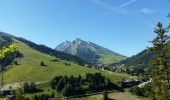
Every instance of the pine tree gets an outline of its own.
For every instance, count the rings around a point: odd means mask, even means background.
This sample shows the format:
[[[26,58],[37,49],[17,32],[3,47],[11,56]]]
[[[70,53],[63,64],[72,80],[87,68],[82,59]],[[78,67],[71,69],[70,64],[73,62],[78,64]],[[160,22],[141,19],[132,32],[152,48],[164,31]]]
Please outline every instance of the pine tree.
[[[103,100],[108,100],[108,95],[107,91],[104,91],[103,94]]]
[[[39,97],[36,95],[35,95],[33,100],[39,100]]]
[[[30,82],[29,87],[30,92],[32,93],[36,91],[36,84],[34,82]]]
[[[25,82],[23,85],[23,89],[25,93],[28,93],[30,91],[28,82]]]
[[[56,86],[62,77],[63,76],[57,76],[51,80],[50,85],[52,89],[55,89]]]
[[[55,93],[53,92],[52,91],[51,97],[54,98],[55,97]]]
[[[15,100],[25,100],[24,93],[23,89],[22,88],[18,88],[15,93]]]
[[[68,85],[64,87],[62,91],[63,96],[69,96],[69,86]]]
[[[56,87],[56,90],[59,92],[61,92],[64,87],[64,80],[65,79],[61,78]]]
[[[157,36],[156,37],[153,41],[151,41],[153,45],[150,49],[156,53],[156,57],[150,62],[151,73],[150,71],[152,78],[152,85],[151,90],[153,91],[150,91],[151,97],[152,100],[170,100],[166,98],[170,98],[169,92],[168,89],[170,89],[170,72],[169,63],[168,50],[168,46],[169,37],[165,34],[169,32],[168,31],[166,27],[165,29],[162,24],[162,23],[159,22],[154,32],[155,32]]]

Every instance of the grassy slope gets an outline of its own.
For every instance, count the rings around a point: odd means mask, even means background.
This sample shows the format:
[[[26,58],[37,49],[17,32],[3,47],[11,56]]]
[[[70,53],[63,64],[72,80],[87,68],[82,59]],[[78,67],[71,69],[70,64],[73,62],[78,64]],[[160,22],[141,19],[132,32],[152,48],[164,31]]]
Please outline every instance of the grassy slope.
[[[99,57],[99,62],[102,62],[104,64],[109,65],[113,63],[114,61],[115,63],[120,61],[126,59],[126,57],[115,56],[113,55],[107,54],[105,55],[101,55],[100,59]]]
[[[41,91],[36,93],[30,94],[25,94],[25,97],[27,97],[31,98],[35,95],[46,94],[51,95],[53,91],[55,95],[55,96],[59,97],[63,100],[64,100],[64,97],[59,93],[54,90],[51,89],[49,85],[49,83],[45,83],[41,84],[36,86],[38,87],[35,87]]]
[[[10,83],[26,81],[38,81],[49,80],[53,78],[54,76],[59,75],[77,75],[82,74],[80,75],[85,76],[86,73],[95,73],[100,71],[84,67],[74,64],[72,64],[72,62],[70,67],[66,67],[63,63],[63,61],[59,62],[55,62],[49,61],[53,59],[54,58],[50,56],[39,52],[31,48],[27,45],[19,41],[15,40],[15,42],[18,48],[17,48],[23,55],[24,53],[24,57],[18,60],[18,63],[21,65],[11,65],[11,68],[7,70],[4,74],[5,83]],[[120,80],[124,78],[129,77],[127,74],[118,74],[116,73],[100,72],[104,75],[111,79],[114,83],[119,84]],[[45,67],[40,66],[40,62],[43,61],[44,61],[47,66]]]

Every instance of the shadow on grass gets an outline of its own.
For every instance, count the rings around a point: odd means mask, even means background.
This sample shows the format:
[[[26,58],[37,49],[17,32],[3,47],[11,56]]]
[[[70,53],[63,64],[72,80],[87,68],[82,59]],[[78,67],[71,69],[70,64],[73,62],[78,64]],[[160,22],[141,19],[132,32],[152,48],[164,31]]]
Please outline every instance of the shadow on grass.
[[[28,94],[32,94],[44,92],[44,90],[40,89],[36,89],[36,90],[28,93]]]

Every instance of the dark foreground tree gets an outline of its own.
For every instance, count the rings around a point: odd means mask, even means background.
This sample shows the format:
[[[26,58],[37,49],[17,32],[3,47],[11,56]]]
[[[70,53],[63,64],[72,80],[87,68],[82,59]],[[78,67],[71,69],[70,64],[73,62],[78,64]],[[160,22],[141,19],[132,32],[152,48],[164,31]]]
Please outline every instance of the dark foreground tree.
[[[169,61],[170,61],[168,52],[169,46],[168,47],[169,37],[165,34],[169,32],[168,31],[166,27],[165,29],[162,24],[162,23],[159,22],[156,27],[154,32],[156,33],[156,36],[152,42],[153,46],[153,47],[149,49],[153,50],[156,54],[156,56],[150,63],[151,72],[150,73],[152,77],[151,87],[150,96],[152,100],[170,100],[170,95],[168,90],[170,89],[170,70]]]

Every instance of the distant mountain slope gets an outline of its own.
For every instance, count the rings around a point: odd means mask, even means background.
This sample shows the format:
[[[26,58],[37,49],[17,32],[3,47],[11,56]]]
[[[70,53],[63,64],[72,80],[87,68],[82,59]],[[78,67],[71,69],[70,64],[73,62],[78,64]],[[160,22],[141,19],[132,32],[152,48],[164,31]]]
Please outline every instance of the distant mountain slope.
[[[143,69],[144,68],[148,67],[148,65],[151,59],[153,59],[155,57],[155,53],[154,52],[147,49],[144,50],[136,55],[133,56],[121,61],[118,63],[116,63],[112,64],[113,67],[118,65],[122,65],[122,64],[127,67],[139,67]]]
[[[75,63],[82,65],[85,65],[86,63],[86,62],[78,57],[77,57],[73,55],[58,51],[55,50],[48,47],[44,45],[39,45],[30,41],[27,40],[23,38],[16,37],[12,35],[2,32],[0,32],[0,46],[5,44],[7,42],[5,41],[10,41],[11,39],[15,39],[20,41],[28,45],[32,48],[40,52],[45,53],[49,55],[53,56],[57,58],[60,58],[61,60],[65,60]]]
[[[67,41],[62,43],[55,48],[58,51],[62,51],[66,53],[74,55],[81,58],[82,59],[86,61],[91,63],[104,64],[108,65],[112,63],[118,62],[125,59],[126,57],[120,54],[114,52],[110,50],[100,46],[91,42],[84,41],[78,38],[77,39],[71,42]]]
[[[6,33],[0,32],[0,47],[2,47],[8,42],[12,42],[11,37],[13,36]]]

